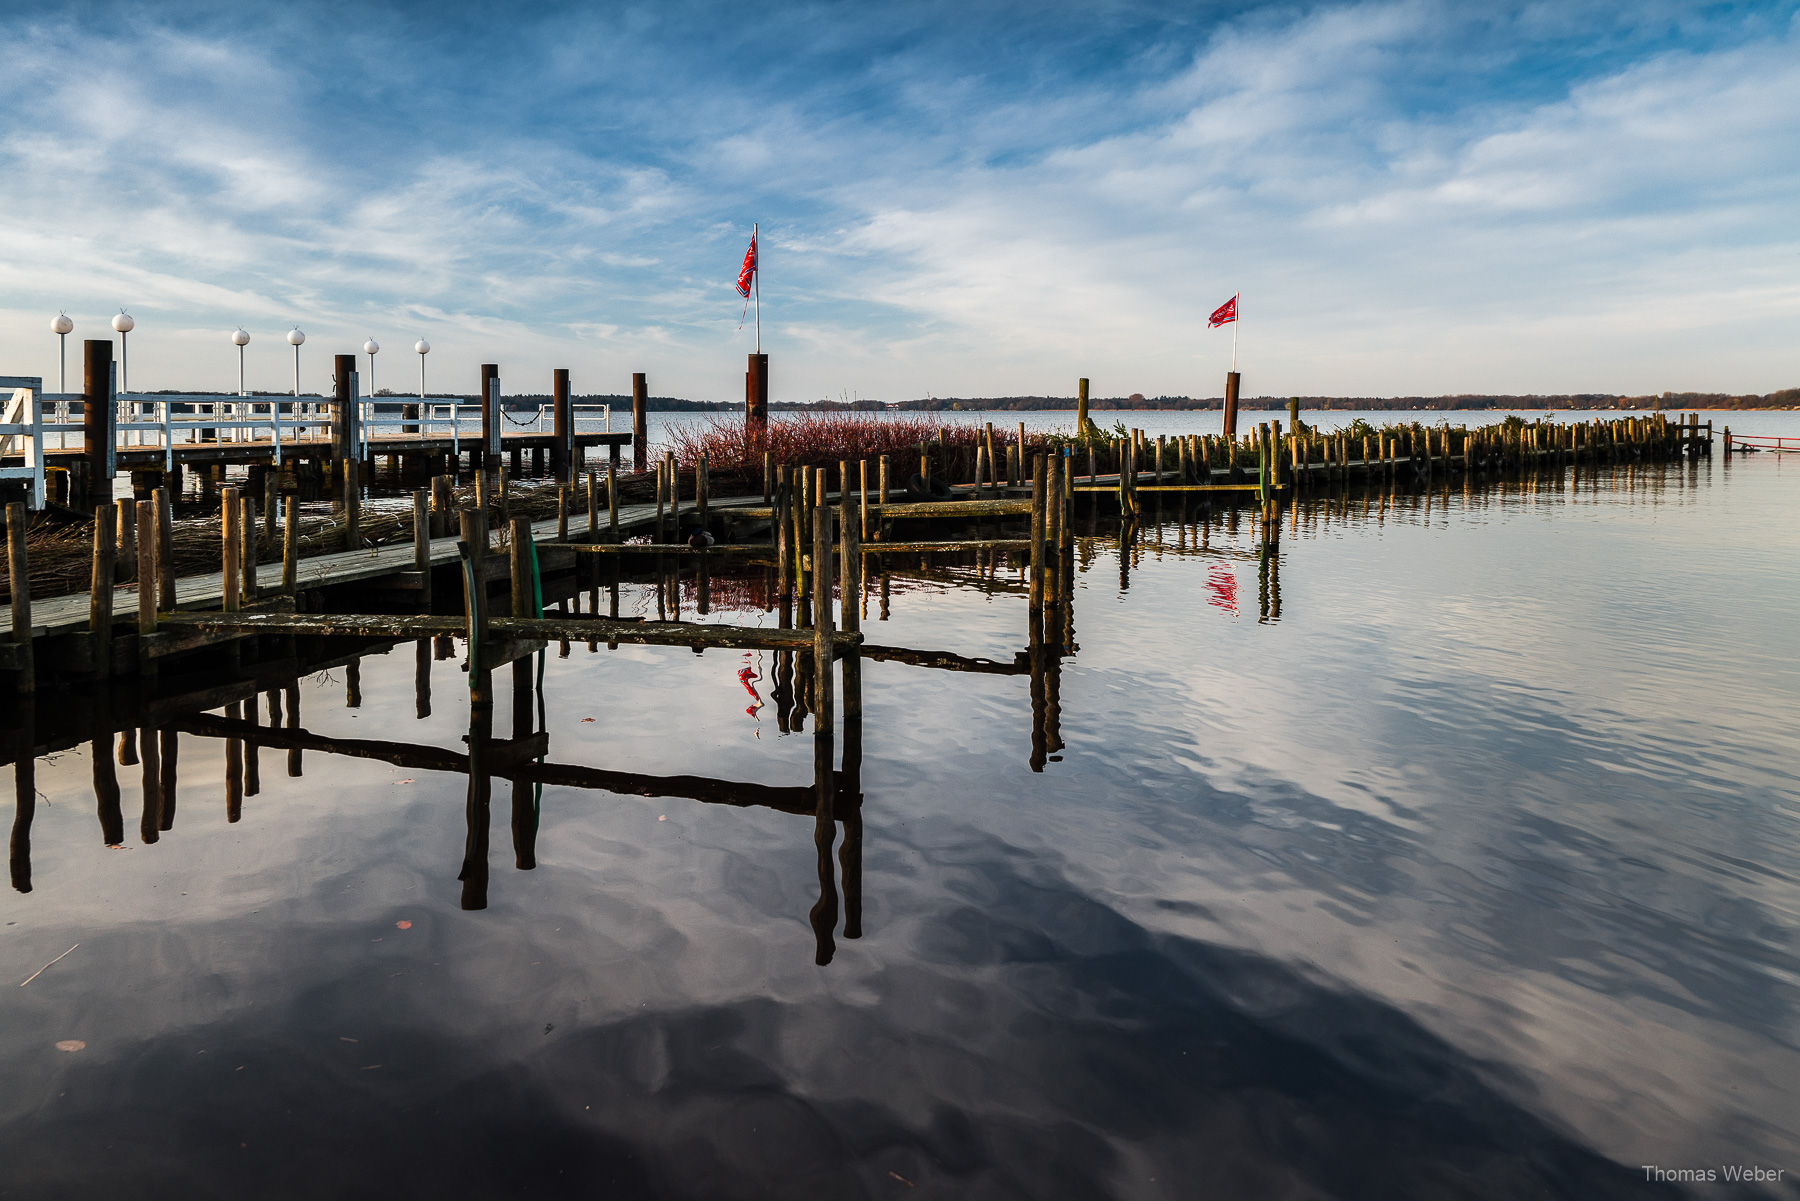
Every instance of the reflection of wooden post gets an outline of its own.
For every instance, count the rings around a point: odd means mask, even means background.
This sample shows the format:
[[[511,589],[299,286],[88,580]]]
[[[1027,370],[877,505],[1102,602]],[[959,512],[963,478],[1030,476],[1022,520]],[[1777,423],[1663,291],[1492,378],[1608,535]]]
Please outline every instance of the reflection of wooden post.
[[[346,677],[346,708],[360,708],[362,704],[362,694],[360,676],[360,658],[352,658],[346,665],[345,669]]]
[[[286,711],[285,724],[288,730],[298,730],[300,726],[300,692],[297,681],[288,683],[283,691]],[[302,773],[302,751],[297,747],[288,749],[286,765],[287,773],[290,777],[300,777]]]
[[[535,839],[537,824],[534,786],[530,781],[512,780],[511,830],[516,870],[535,870]],[[512,738],[516,741],[534,734],[533,689],[533,671],[536,655],[519,657],[513,661],[513,691]]]
[[[26,538],[28,519],[25,503],[13,502],[6,505],[6,528],[11,609],[11,637],[16,657],[15,687],[21,693],[29,694],[35,690],[35,682],[30,573]],[[27,753],[20,761],[30,758]]]
[[[162,828],[163,809],[161,756],[160,752],[161,732],[153,727],[145,726],[139,732],[141,775],[141,788],[143,803],[140,832],[146,842],[155,841],[155,832]],[[108,845],[119,845],[123,843],[122,817],[117,829],[109,834]]]
[[[165,729],[159,731],[161,770],[159,780],[160,818],[159,829],[165,832],[172,830],[175,817],[178,797],[178,778],[179,732]]]
[[[485,703],[471,703],[468,742],[468,781],[465,816],[466,824],[465,857],[458,878],[462,883],[461,907],[465,910],[481,910],[487,907],[488,862],[491,780],[488,765],[493,713],[490,693]]]
[[[429,717],[431,713],[431,667],[433,660],[431,638],[421,638],[416,642],[415,667],[415,718],[422,720]]]
[[[254,736],[245,738],[243,745],[246,796],[257,796],[260,791],[260,767],[258,743]],[[259,715],[255,696],[253,693],[250,698],[243,702],[244,719],[253,727],[259,725]]]
[[[15,732],[15,815],[9,845],[9,867],[12,886],[21,893],[32,892],[30,853],[30,830],[35,812],[36,797],[35,778],[35,725],[32,699],[28,695],[19,706],[18,727]]]
[[[228,823],[237,823],[241,818],[243,794],[243,765],[240,740],[228,737],[224,740],[226,817]],[[241,717],[241,705],[235,702],[226,707],[226,717],[236,719]]]
[[[1038,454],[1032,462],[1030,525],[1030,562],[1029,609],[1034,614],[1041,610],[1044,597],[1044,565],[1046,478],[1047,469],[1044,456]]]

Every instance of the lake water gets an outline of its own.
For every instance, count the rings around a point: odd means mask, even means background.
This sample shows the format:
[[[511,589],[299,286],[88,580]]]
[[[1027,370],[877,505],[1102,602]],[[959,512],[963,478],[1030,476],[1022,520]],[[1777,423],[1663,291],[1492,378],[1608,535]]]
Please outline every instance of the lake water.
[[[1793,586],[1800,465],[1719,455],[1695,467],[1612,469],[1475,493],[1314,496],[1285,518],[1271,580],[1251,515],[1147,524],[1131,547],[1099,535],[1077,548],[1072,655],[1061,664],[1053,739],[1029,677],[864,662],[860,846],[803,813],[573,787],[494,785],[485,909],[464,909],[465,777],[309,750],[297,779],[265,748],[259,790],[229,822],[220,741],[181,734],[179,816],[154,846],[138,838],[139,768],[120,767],[127,841],[110,850],[96,821],[93,752],[85,746],[37,761],[30,891],[0,899],[0,1194],[22,1197],[278,1196],[1267,1198],[1793,1196],[1800,1165],[1800,789],[1800,595]],[[769,695],[771,656],[580,644],[543,664],[549,760],[648,776],[696,776],[802,797],[814,782],[813,733],[786,734],[739,677]],[[432,713],[417,718],[411,644],[362,660],[355,709],[342,668],[300,682],[302,725],[323,735],[462,748],[469,715],[456,660],[431,662]],[[868,641],[1011,661],[1026,645],[1026,605],[1005,568],[892,578],[886,621],[871,601]],[[1647,1183],[1645,1169],[1780,1169],[1775,1185]],[[515,868],[514,822],[536,822],[534,869]],[[624,610],[655,613],[652,590],[630,587]],[[712,619],[771,623],[754,607]],[[509,733],[504,671],[496,732]]]

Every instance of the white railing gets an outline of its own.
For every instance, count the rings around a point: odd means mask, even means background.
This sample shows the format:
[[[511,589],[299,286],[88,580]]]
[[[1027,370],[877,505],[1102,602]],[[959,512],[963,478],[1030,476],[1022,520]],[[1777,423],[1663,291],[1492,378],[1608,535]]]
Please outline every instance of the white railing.
[[[28,508],[41,511],[46,501],[43,453],[44,443],[41,396],[42,390],[41,377],[0,377],[0,395],[7,395],[0,413],[0,456],[20,455],[22,462],[19,467],[8,466],[0,459],[0,480],[21,480],[26,486]]]
[[[332,399],[325,397],[238,397],[209,394],[179,395],[115,394],[115,446],[120,450],[160,450],[166,471],[174,468],[177,447],[210,444],[269,445],[275,465],[283,463],[285,450],[297,440],[330,435]],[[83,394],[45,394],[40,377],[0,377],[0,480],[27,480],[31,507],[44,506],[44,455],[47,450],[81,449],[86,441],[80,411]],[[456,454],[464,437],[480,438],[482,405],[453,398],[357,398],[358,454],[366,457],[371,436],[379,438],[382,431],[449,437]],[[529,417],[502,408],[502,427],[526,427],[543,433],[554,420],[554,405],[543,404]],[[604,404],[572,405],[575,433],[586,423],[611,433],[611,406]],[[406,417],[402,406],[417,407],[418,417]],[[19,466],[5,466],[4,459],[20,456]]]

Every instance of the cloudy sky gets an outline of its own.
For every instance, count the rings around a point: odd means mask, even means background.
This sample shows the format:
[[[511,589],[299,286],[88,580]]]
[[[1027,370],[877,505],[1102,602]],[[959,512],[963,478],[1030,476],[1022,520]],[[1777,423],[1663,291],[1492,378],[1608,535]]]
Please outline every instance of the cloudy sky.
[[[51,317],[66,308],[81,339],[129,308],[133,388],[234,388],[233,328],[248,329],[251,387],[290,385],[289,327],[305,329],[303,388],[327,387],[330,355],[379,339],[378,385],[416,386],[415,338],[430,339],[433,389],[472,390],[480,362],[499,361],[507,391],[546,389],[552,367],[570,367],[578,391],[620,391],[642,369],[658,394],[738,400],[752,335],[732,286],[753,220],[764,230],[763,336],[776,400],[1071,393],[1080,374],[1101,394],[1218,394],[1231,334],[1204,328],[1210,309],[1242,290],[1241,365],[1251,395],[1772,389],[1800,384],[1800,32],[1796,3],[1153,3],[690,4],[166,2],[7,5],[0,20],[0,374],[56,374]]]

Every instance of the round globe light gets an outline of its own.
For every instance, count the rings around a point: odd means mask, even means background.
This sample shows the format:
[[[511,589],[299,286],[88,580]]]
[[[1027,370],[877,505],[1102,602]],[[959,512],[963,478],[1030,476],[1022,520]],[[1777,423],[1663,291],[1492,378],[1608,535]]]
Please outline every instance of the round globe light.
[[[248,344],[251,339],[249,333],[240,327],[231,336],[232,343],[237,346],[242,347]]]
[[[365,342],[363,349],[364,353],[372,355],[378,352],[381,347],[372,337]]]
[[[122,334],[130,332],[134,327],[135,323],[133,318],[122,310],[119,314],[112,319],[111,325],[114,330]]]
[[[293,346],[298,347],[304,343],[306,336],[303,332],[297,328],[290,330],[286,337],[287,342]]]
[[[426,341],[422,339],[415,344],[414,350],[420,355],[424,355],[430,352],[431,348],[430,344]]]
[[[52,321],[51,328],[53,333],[60,335],[66,335],[74,329],[74,322],[64,313],[60,312]]]

